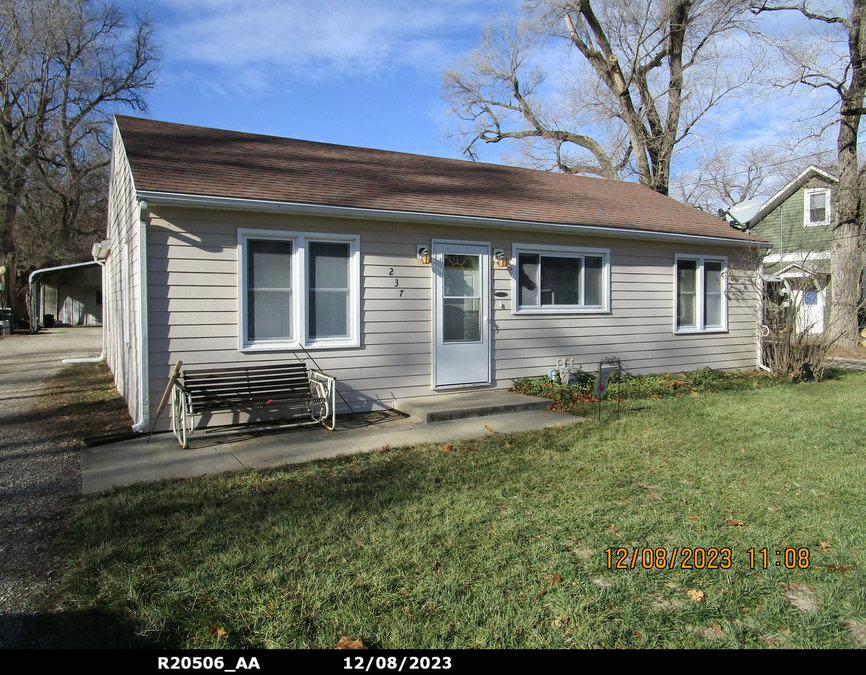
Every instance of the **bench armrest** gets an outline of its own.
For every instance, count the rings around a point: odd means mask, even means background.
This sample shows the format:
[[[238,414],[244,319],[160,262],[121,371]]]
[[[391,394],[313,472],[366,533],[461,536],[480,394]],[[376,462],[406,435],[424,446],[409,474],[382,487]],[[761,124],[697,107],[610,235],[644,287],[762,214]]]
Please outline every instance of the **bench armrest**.
[[[310,379],[321,379],[321,381],[337,382],[337,377],[326,374],[321,371],[313,369],[309,369],[308,371]]]
[[[335,399],[337,378],[314,369],[308,369],[308,375],[310,382],[318,382],[320,386],[324,385],[327,389],[326,398],[329,399],[328,406],[330,412],[331,422],[330,426],[323,422],[324,426],[330,430],[335,429],[336,420],[335,415],[336,407],[336,403]]]

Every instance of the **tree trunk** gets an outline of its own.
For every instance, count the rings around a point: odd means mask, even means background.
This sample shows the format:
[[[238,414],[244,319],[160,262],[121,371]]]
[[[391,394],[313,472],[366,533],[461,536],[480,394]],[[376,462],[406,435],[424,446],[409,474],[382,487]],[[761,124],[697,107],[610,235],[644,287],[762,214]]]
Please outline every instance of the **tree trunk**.
[[[866,88],[866,64],[864,60],[864,29],[866,22],[866,0],[855,0],[849,30],[849,53],[852,67],[851,84],[844,92],[840,114],[841,118],[837,144],[839,181],[836,191],[836,221],[831,262],[832,302],[829,331],[829,338],[841,348],[850,349],[856,345],[858,338],[858,314],[861,298],[861,281],[864,261],[861,243],[863,214],[860,190],[857,139]]]

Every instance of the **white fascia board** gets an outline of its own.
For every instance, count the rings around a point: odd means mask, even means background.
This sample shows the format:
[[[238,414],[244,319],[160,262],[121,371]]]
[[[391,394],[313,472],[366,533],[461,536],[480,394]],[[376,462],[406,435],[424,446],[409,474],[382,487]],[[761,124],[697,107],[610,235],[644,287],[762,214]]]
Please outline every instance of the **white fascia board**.
[[[792,253],[783,255],[777,254],[771,254],[766,256],[762,261],[766,264],[773,264],[781,262],[804,262],[810,260],[826,260],[831,258],[831,251],[819,251],[817,252],[808,252]]]
[[[137,191],[138,200],[145,200],[151,205],[240,210],[330,217],[432,223],[480,227],[552,232],[637,239],[729,246],[771,248],[771,243],[701,235],[691,235],[612,227],[564,224],[442,214],[298,203],[145,191]]]
[[[826,180],[832,183],[838,183],[838,178],[828,173],[813,165],[810,165],[793,180],[766,201],[757,214],[751,223],[752,228],[762,220],[780,204],[786,200],[798,190],[806,181],[813,174]]]
[[[63,270],[86,267],[91,267],[100,264],[94,261],[88,261],[90,262],[85,262],[66,265],[35,270],[29,275],[29,283],[33,283],[35,277],[40,276],[46,273]]]

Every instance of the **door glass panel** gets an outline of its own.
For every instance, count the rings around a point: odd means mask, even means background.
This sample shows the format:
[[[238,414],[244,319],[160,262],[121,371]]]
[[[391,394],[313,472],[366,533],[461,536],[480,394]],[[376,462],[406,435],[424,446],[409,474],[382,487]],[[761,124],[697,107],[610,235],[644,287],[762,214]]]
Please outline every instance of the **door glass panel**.
[[[443,342],[454,342],[481,341],[481,283],[480,255],[446,254],[444,258],[443,293]]]

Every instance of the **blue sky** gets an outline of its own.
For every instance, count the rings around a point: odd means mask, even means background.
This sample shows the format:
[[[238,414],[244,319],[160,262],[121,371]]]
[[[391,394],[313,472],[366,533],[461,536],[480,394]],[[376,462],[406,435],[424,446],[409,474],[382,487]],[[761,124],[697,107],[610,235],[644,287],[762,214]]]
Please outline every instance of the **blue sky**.
[[[159,21],[157,35],[164,48],[158,87],[148,95],[149,117],[161,120],[327,142],[458,158],[459,152],[445,141],[446,111],[439,95],[443,70],[477,46],[481,27],[492,16],[516,12],[521,0],[439,0],[431,2],[320,0],[148,0],[137,3]]]
[[[461,157],[457,148],[447,142],[446,131],[453,122],[440,96],[443,69],[468,56],[479,44],[482,27],[492,16],[516,16],[522,0],[431,0],[427,2],[386,0],[120,0],[130,11],[136,4],[157,20],[157,37],[164,50],[157,88],[148,95],[149,115],[154,119],[319,141],[447,157]],[[689,167],[709,146],[708,139],[724,128],[726,139],[743,145],[772,142],[790,132],[795,117],[820,106],[817,100],[827,92],[767,88],[751,99],[730,99],[714,110],[679,148],[676,169]],[[554,82],[556,69],[575,57],[567,52],[547,49],[539,57]],[[481,159],[496,162],[509,147],[506,143],[481,148]],[[796,20],[790,14],[772,16],[776,26]]]

